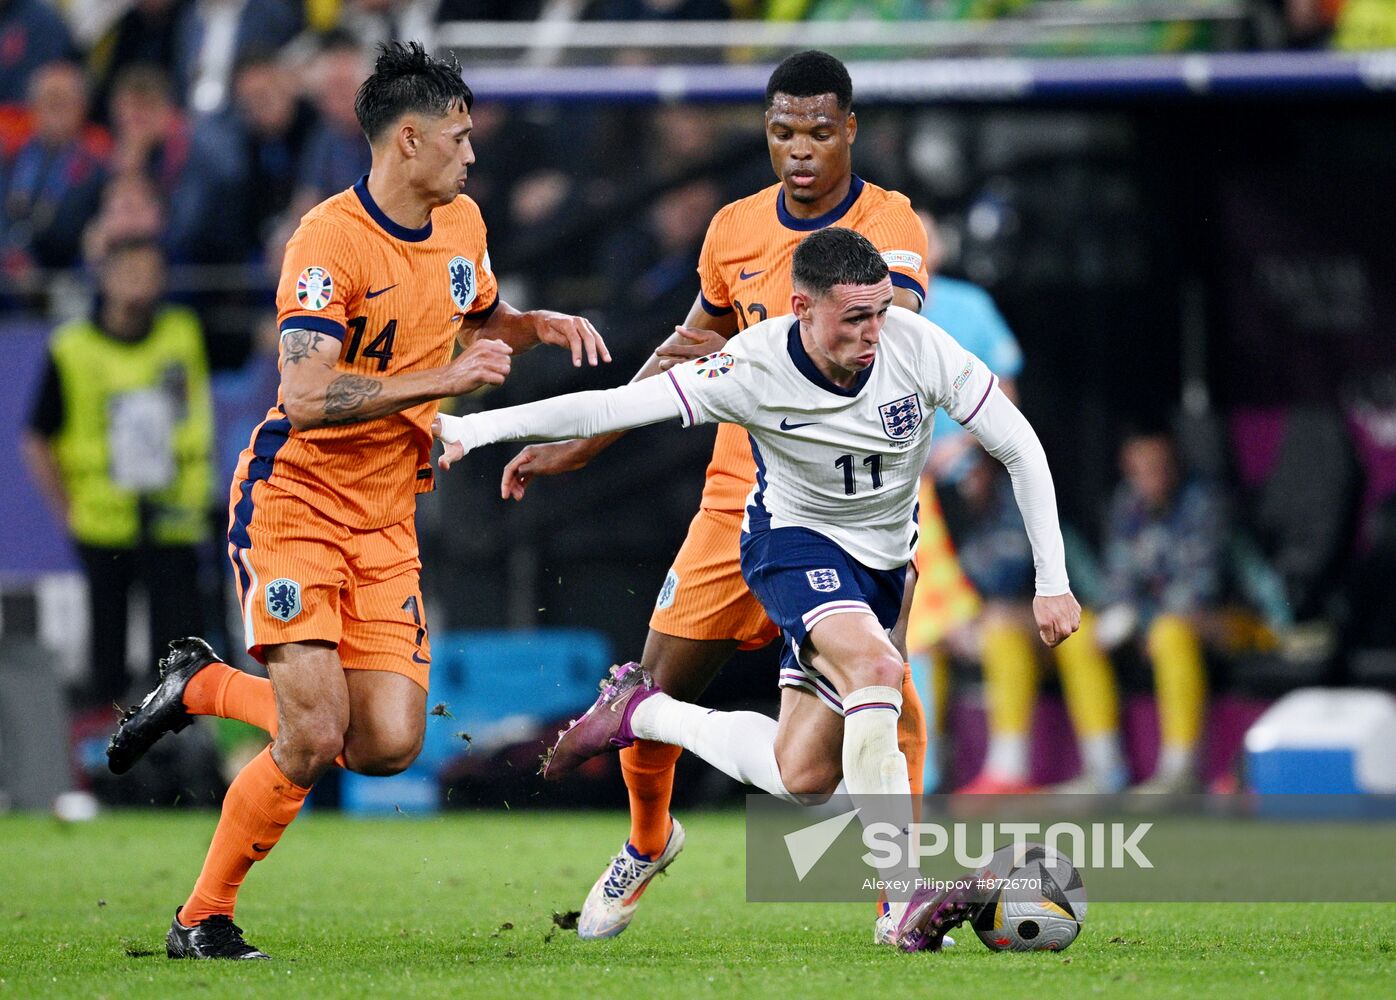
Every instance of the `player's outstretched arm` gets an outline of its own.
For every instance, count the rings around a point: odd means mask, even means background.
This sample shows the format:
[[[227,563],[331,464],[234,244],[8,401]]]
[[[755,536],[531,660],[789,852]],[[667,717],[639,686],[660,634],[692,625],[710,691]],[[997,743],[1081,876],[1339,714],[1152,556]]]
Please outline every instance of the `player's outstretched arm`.
[[[583,439],[525,447],[505,468],[501,480],[501,497],[522,500],[530,480],[538,476],[548,476],[579,470],[622,436],[623,431]],[[696,298],[683,325],[661,344],[631,380],[637,383],[680,363],[718,351],[737,330],[735,312],[715,317],[702,308],[700,299]]]
[[[458,338],[463,348],[482,339],[492,339],[508,344],[516,353],[522,353],[541,343],[565,348],[571,353],[574,366],[580,366],[584,358],[588,364],[594,366],[602,362],[610,362],[611,356],[600,334],[586,318],[545,310],[519,311],[501,300],[483,322],[473,321],[467,315]]]
[[[978,413],[968,422],[968,428],[994,457],[1004,464],[1011,476],[1015,497],[1032,547],[1036,572],[1036,593],[1033,609],[1040,636],[1047,646],[1056,646],[1080,627],[1081,608],[1071,593],[1065,566],[1064,543],[1061,535],[1051,473],[1039,439],[1027,420],[1008,398],[995,386],[990,389]]]
[[[425,402],[469,392],[485,385],[502,385],[509,371],[512,348],[499,340],[483,340],[473,344],[443,367],[393,376],[375,377],[338,371],[335,367],[340,355],[340,341],[323,333],[304,329],[289,329],[281,334],[281,385],[283,405],[293,428],[299,430],[356,423],[383,417]]]
[[[680,401],[661,381],[652,380],[601,391],[578,392],[525,404],[458,417],[439,415],[434,429],[446,446],[438,461],[444,471],[474,448],[499,441],[585,437],[600,433],[629,429],[683,416]]]

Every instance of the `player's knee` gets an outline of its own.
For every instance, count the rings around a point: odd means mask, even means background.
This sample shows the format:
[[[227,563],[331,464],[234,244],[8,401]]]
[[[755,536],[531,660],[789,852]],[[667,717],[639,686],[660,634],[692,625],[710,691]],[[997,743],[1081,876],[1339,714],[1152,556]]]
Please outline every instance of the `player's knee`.
[[[827,801],[834,793],[841,778],[841,770],[828,761],[811,759],[789,762],[780,762],[781,779],[787,791],[805,805],[817,805]]]
[[[905,669],[903,661],[890,651],[867,654],[848,666],[848,671],[851,684],[855,689],[872,686],[882,686],[900,689],[903,683]]]
[[[317,775],[332,766],[344,749],[344,730],[332,720],[308,720],[292,726],[282,726],[276,740],[278,757],[285,761],[294,762],[293,767],[302,772]]]
[[[402,773],[415,761],[421,750],[422,733],[403,733],[390,736],[379,736],[370,741],[356,741],[351,739],[345,748],[345,760],[349,769],[357,773],[372,776],[388,776]]]

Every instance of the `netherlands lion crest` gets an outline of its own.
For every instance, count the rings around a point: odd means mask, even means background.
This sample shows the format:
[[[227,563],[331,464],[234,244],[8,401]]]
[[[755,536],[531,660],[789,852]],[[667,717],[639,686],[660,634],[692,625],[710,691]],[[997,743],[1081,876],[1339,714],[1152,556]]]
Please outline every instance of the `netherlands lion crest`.
[[[467,311],[476,296],[475,268],[472,261],[462,256],[455,256],[448,264],[451,296],[455,304],[462,312]]]
[[[921,425],[923,417],[918,396],[914,394],[880,405],[879,412],[885,432],[892,441],[902,441],[911,437]]]
[[[301,613],[302,608],[300,583],[283,577],[267,583],[264,589],[266,610],[270,615],[285,623]]]

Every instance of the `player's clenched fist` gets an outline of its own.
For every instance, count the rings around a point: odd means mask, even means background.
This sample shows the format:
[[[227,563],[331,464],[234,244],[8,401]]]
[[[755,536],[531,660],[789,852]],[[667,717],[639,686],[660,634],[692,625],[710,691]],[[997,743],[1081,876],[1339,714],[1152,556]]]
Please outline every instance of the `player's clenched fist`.
[[[546,310],[537,310],[532,313],[535,319],[538,342],[568,349],[571,353],[574,366],[580,366],[584,355],[589,365],[596,366],[600,361],[611,362],[611,357],[602,337],[590,322],[584,318]]]
[[[512,348],[500,340],[482,338],[477,340],[453,359],[446,367],[447,388],[441,395],[455,395],[471,391],[486,385],[502,385],[510,371]]]
[[[1079,603],[1069,591],[1061,595],[1044,597],[1040,596],[1033,598],[1033,609],[1040,636],[1045,644],[1050,647],[1055,647],[1080,628],[1081,610]]]

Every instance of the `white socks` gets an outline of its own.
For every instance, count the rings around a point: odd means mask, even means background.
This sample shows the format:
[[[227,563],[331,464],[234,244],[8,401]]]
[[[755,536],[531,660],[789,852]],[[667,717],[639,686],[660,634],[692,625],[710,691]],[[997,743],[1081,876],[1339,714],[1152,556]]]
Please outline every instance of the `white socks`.
[[[1197,756],[1195,747],[1189,745],[1175,746],[1165,744],[1160,749],[1157,766],[1154,775],[1155,779],[1181,780],[1192,777],[1196,773]]]
[[[905,757],[898,748],[897,725],[903,699],[899,689],[885,686],[869,686],[854,691],[843,698],[845,718],[842,761],[845,785],[861,810],[859,818],[865,827],[873,823],[889,823],[905,832],[912,822],[911,790]],[[919,873],[904,857],[901,865],[881,872],[878,877],[906,882],[907,890],[888,893],[893,920],[899,924]]]
[[[661,692],[649,697],[636,708],[631,718],[631,729],[637,737],[678,746],[696,754],[708,763],[742,783],[752,785],[787,801],[795,801],[783,784],[775,755],[776,720],[754,712],[720,712],[677,700]]]
[[[1026,782],[1028,775],[1028,738],[1026,734],[991,734],[983,771],[1002,781],[1017,782]]]
[[[1084,738],[1079,742],[1084,774],[1102,791],[1116,792],[1122,790],[1128,781],[1128,773],[1121,748],[1119,732],[1113,731]]]

